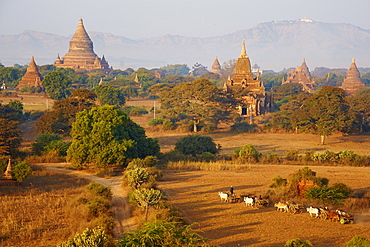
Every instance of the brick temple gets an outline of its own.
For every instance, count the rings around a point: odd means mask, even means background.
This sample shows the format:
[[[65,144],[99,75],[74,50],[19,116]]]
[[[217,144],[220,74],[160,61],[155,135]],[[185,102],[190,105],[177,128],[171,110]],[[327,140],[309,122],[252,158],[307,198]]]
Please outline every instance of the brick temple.
[[[354,96],[356,92],[359,88],[365,87],[365,85],[363,81],[361,80],[360,73],[356,65],[355,60],[353,57],[352,62],[352,63],[350,67],[347,72],[346,77],[343,82],[341,88],[345,90],[346,94],[347,94],[350,96]]]
[[[315,82],[312,78],[305,60],[304,58],[301,66],[297,66],[295,70],[288,71],[288,75],[286,80],[282,82],[282,84],[293,83],[297,83],[302,85],[302,87],[303,91],[307,92],[311,92],[314,88],[315,86]]]
[[[80,18],[77,29],[71,40],[69,44],[69,50],[62,59],[58,55],[53,65],[57,67],[64,68],[71,68],[75,70],[80,69],[88,70],[102,69],[106,72],[109,72],[111,69],[108,63],[105,59],[104,54],[102,58],[100,58],[96,55],[93,49],[93,43],[90,38],[83,24],[83,20]]]
[[[260,115],[266,112],[270,112],[272,109],[272,95],[265,92],[265,88],[263,84],[259,79],[259,73],[255,77],[252,73],[251,68],[251,63],[246,51],[245,45],[245,41],[243,39],[241,53],[235,64],[235,72],[232,79],[230,75],[227,81],[224,85],[224,92],[231,93],[232,95],[241,95],[236,97],[243,103],[235,107],[238,109],[239,114],[243,117]]]
[[[42,77],[38,70],[38,69],[33,56],[32,57],[30,63],[25,74],[20,81],[17,87],[16,88],[17,90],[21,90],[22,88],[26,88],[26,87],[30,88],[34,87],[35,88],[42,89]]]

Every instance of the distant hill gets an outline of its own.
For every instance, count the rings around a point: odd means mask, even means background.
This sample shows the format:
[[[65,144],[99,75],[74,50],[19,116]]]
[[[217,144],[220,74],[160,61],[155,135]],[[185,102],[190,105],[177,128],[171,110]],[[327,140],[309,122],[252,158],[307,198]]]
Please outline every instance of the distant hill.
[[[94,49],[98,56],[104,55],[109,63],[115,68],[124,69],[130,67],[134,68],[143,67],[149,68],[165,66],[169,64],[186,64],[190,67],[197,62],[210,68],[217,55],[221,64],[225,61],[236,58],[240,55],[241,41],[245,38],[247,49],[247,53],[251,60],[252,64],[257,63],[263,69],[270,69],[279,71],[285,68],[294,67],[301,64],[304,57],[311,71],[316,67],[343,68],[349,68],[352,58],[356,58],[356,62],[359,67],[370,67],[370,31],[348,24],[322,23],[305,19],[292,21],[277,21],[262,23],[252,28],[238,31],[220,36],[203,38],[168,35],[157,37],[135,40],[107,33],[87,31],[94,43]],[[69,47],[69,42],[72,36],[67,37],[34,31],[26,31],[17,35],[0,35],[0,61],[7,66],[11,66],[16,63],[21,64],[28,64],[33,55],[38,65],[49,64],[53,63],[57,55],[64,56]]]

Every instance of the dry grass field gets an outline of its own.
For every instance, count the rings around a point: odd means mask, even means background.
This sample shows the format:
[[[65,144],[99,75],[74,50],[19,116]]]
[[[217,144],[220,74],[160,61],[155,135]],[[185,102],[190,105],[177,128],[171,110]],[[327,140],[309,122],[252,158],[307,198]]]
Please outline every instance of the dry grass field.
[[[53,105],[54,101],[48,97],[44,94],[24,94],[18,93],[18,96],[14,97],[0,97],[0,101],[1,101],[6,104],[10,102],[10,100],[15,101],[19,101],[23,103],[24,109],[26,111],[43,111],[47,109],[51,109]]]
[[[220,202],[218,191],[228,191],[229,187],[233,186],[237,195],[246,195],[250,194],[263,195],[276,176],[286,177],[301,168],[303,166],[271,165],[250,165],[248,169],[241,171],[180,171],[168,170],[164,171],[164,176],[159,183],[159,188],[165,191],[171,204],[176,208],[189,223],[199,222],[198,229],[203,231],[202,235],[210,240],[210,244],[219,245],[225,247],[245,246],[258,247],[282,247],[287,240],[298,238],[302,240],[308,240],[316,247],[340,247],[357,235],[370,239],[370,210],[355,213],[355,224],[342,224],[325,220],[311,218],[308,213],[296,214],[277,212],[273,204],[266,208],[260,209],[246,207],[245,203],[230,203]],[[318,176],[327,177],[331,183],[342,182],[357,190],[367,190],[370,195],[370,167],[336,167],[319,166],[310,168],[316,172]]]

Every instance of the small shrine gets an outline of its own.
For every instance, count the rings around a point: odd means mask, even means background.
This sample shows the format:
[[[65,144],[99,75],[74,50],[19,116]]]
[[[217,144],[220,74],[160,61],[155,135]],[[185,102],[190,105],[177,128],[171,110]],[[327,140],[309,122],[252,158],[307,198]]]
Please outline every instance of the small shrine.
[[[11,174],[12,168],[11,159],[9,159],[7,167],[4,173],[0,178],[0,186],[18,186],[18,184],[17,180],[13,178]]]

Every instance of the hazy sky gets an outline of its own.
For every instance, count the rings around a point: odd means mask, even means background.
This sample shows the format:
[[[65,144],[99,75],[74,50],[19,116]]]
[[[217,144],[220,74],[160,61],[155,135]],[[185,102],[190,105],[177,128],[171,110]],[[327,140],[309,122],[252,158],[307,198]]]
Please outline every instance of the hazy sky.
[[[167,34],[197,37],[206,37],[227,34],[239,30],[251,28],[262,22],[300,19],[306,17],[320,22],[339,23],[349,23],[370,30],[370,0],[0,0],[0,34],[18,34],[26,30],[31,30],[68,36],[75,32],[79,18],[83,18],[85,26],[88,32],[94,31],[105,32],[133,39],[148,38]]]

